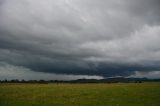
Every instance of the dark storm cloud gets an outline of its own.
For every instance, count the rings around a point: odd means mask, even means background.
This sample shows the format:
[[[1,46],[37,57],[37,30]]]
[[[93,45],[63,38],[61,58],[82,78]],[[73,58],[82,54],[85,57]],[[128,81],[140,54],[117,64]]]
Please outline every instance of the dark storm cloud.
[[[31,70],[34,72],[51,73],[70,74],[87,75],[116,76],[128,76],[138,71],[143,72],[143,71],[148,72],[156,70],[160,70],[160,11],[160,4],[159,0],[100,0],[102,1],[96,0],[47,0],[43,1],[35,0],[0,0],[0,62],[3,62],[17,68],[22,67],[26,70],[24,71]],[[4,69],[5,65],[1,65],[0,67]]]

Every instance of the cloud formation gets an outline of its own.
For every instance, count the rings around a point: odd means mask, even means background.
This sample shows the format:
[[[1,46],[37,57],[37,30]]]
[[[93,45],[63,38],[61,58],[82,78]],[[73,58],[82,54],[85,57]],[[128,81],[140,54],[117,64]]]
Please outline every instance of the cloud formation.
[[[148,72],[140,71],[135,71],[135,73],[134,74],[129,76],[129,77],[140,78],[148,78],[152,79],[159,78],[160,74],[160,71],[152,71]]]
[[[0,80],[8,79],[9,80],[15,79],[26,80],[39,80],[43,79],[48,80],[69,80],[84,79],[102,79],[104,78],[100,76],[96,76],[82,75],[72,75],[58,74],[48,73],[40,72],[36,72],[21,66],[16,66],[4,63],[0,63]]]
[[[137,70],[141,70],[145,72],[149,72],[153,70],[160,70],[160,12],[159,14],[160,4],[159,0],[100,0],[102,1],[96,0],[47,0],[43,1],[35,0],[0,0],[0,62],[4,62],[16,67],[22,67],[36,72],[49,73],[69,74],[80,75],[98,75],[106,77],[117,76],[128,76],[133,74]],[[31,73],[27,69],[26,72]]]

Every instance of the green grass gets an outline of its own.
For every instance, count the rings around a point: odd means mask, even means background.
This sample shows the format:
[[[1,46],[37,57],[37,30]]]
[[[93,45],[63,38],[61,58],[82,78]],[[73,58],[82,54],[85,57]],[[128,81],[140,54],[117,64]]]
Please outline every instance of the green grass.
[[[0,84],[0,106],[160,106],[160,83],[140,83],[142,84],[130,83],[126,84],[120,83],[116,83],[118,84]]]

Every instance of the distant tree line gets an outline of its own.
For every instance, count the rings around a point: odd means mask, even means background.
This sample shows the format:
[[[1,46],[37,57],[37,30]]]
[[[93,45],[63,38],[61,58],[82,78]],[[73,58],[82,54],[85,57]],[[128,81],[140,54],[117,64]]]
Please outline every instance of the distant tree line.
[[[155,81],[153,82],[158,81],[160,81],[160,79],[155,79],[139,78],[125,78],[121,77],[123,78],[111,78],[96,80],[98,79],[84,79],[72,80],[68,81],[54,80],[23,80],[25,79],[20,80],[16,79],[10,80],[0,80],[0,83],[37,83],[41,84],[56,83],[122,83],[120,82],[125,83],[140,83],[148,81],[148,82],[151,81]]]

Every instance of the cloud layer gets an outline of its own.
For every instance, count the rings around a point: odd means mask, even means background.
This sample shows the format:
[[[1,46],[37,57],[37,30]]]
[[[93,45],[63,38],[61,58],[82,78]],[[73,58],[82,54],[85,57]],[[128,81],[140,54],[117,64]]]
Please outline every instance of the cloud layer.
[[[69,74],[78,75],[98,75],[106,77],[117,76],[128,76],[133,74],[137,70],[141,70],[145,72],[150,72],[154,70],[160,70],[160,12],[159,14],[160,4],[159,0],[100,0],[102,1],[96,0],[47,0],[43,1],[35,0],[0,0],[0,62],[6,63],[15,67],[22,67],[36,72],[49,73]],[[26,70],[25,74],[31,72]]]
[[[48,80],[69,80],[84,79],[102,79],[104,78],[100,76],[96,76],[82,75],[72,75],[58,74],[48,73],[40,72],[36,72],[29,69],[25,68],[21,66],[15,66],[8,64],[4,63],[0,63],[0,80],[8,79],[9,80],[15,79],[24,80],[41,80],[41,79],[45,80],[43,79]]]

